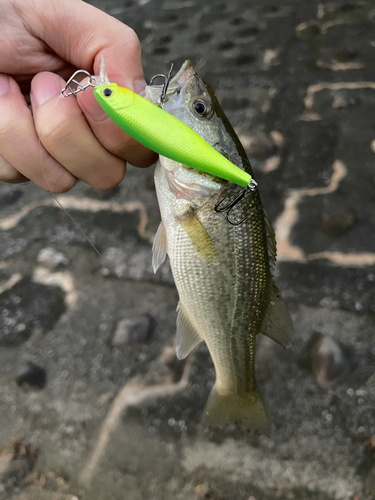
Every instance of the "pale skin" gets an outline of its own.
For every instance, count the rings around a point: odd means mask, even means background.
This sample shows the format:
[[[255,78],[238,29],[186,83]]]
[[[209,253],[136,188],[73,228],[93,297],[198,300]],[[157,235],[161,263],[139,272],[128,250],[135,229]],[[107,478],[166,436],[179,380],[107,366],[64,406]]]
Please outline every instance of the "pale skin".
[[[18,183],[30,180],[42,188],[59,194],[71,189],[79,179],[97,189],[110,189],[120,183],[125,175],[127,162],[140,167],[147,167],[156,160],[156,155],[132,139],[107,117],[95,100],[91,87],[77,97],[61,98],[61,92],[67,80],[78,67],[98,75],[100,59],[104,55],[109,80],[137,92],[142,91],[145,86],[139,41],[133,30],[99,10],[79,0],[2,0],[0,20],[0,182]]]

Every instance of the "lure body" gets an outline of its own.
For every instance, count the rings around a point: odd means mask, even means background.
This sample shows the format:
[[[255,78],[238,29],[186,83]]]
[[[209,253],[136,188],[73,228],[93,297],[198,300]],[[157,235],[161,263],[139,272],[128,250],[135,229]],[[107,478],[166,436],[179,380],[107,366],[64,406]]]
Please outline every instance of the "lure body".
[[[207,173],[245,187],[249,185],[252,179],[251,175],[239,168],[218,152],[189,127],[179,120],[154,104],[128,89],[120,87],[116,84],[105,84],[94,87],[94,94],[99,104],[112,120],[131,136],[143,145],[161,155],[187,166]]]

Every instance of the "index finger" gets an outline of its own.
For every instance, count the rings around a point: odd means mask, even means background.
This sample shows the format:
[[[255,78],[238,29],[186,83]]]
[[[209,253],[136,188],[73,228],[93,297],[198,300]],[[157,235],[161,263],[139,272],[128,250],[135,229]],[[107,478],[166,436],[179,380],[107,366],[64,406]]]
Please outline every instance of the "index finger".
[[[23,18],[33,26],[33,34],[41,39],[50,47],[64,60],[68,61],[75,66],[97,74],[99,73],[100,56],[104,56],[109,77],[112,81],[138,92],[144,88],[144,76],[141,61],[141,51],[139,39],[132,29],[119,21],[96,8],[80,0],[65,0],[64,2],[47,0],[40,0],[36,2],[23,2]]]

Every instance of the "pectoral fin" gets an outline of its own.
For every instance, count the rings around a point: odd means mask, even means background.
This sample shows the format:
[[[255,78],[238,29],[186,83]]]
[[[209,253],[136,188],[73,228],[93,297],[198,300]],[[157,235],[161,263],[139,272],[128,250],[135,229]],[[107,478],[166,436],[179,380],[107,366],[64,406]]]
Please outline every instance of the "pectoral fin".
[[[270,338],[284,347],[286,347],[290,344],[290,340],[293,333],[293,325],[285,304],[275,283],[272,280],[269,290],[269,300],[260,333]]]
[[[179,302],[177,309],[178,313],[177,320],[176,343],[176,354],[178,359],[183,359],[203,340],[198,333],[185,313],[180,303]]]
[[[167,240],[165,226],[162,220],[155,235],[152,250],[152,264],[154,272],[155,273],[163,262],[165,261],[167,253]]]
[[[196,216],[197,215],[193,215],[188,218],[180,220],[181,225],[183,226],[191,241],[198,253],[205,259],[215,259],[217,255],[215,247],[211,239],[206,230],[202,224]]]

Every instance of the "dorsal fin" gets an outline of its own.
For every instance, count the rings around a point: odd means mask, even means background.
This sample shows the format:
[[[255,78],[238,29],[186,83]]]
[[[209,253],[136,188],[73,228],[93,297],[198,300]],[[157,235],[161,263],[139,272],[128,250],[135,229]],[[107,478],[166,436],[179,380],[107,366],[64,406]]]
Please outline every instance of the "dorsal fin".
[[[272,275],[275,268],[277,252],[275,233],[270,219],[268,215],[264,209],[264,217],[267,239],[267,243],[269,260],[271,273]]]

